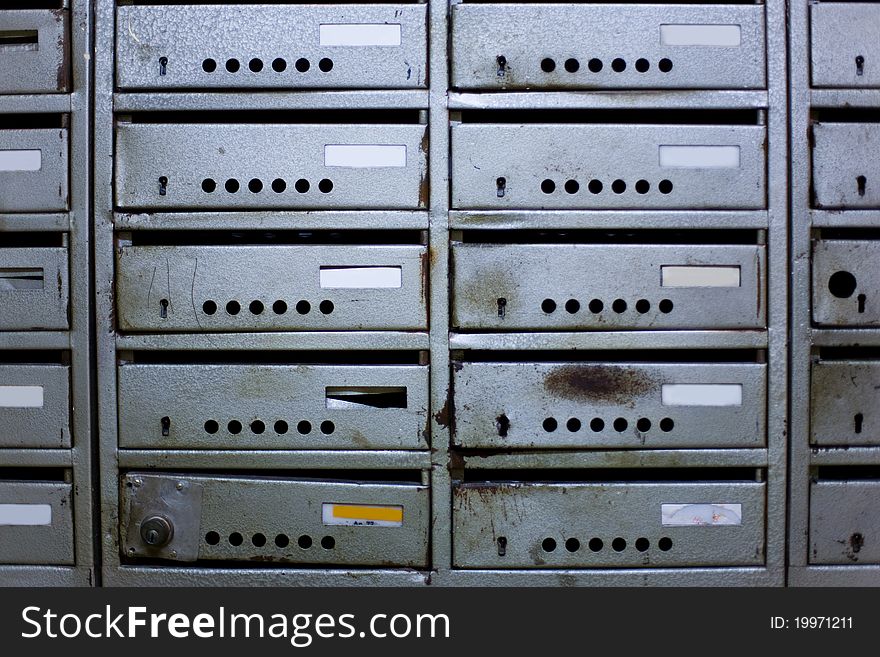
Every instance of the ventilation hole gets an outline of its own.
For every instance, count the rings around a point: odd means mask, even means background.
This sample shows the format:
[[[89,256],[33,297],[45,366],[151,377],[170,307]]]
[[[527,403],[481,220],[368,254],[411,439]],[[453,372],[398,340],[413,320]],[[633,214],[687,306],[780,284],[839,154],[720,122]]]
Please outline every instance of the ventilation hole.
[[[662,432],[670,432],[674,427],[674,422],[670,417],[660,419],[659,426]]]
[[[272,63],[272,69],[276,72],[281,72],[285,71],[287,67],[287,63],[285,59],[281,58],[275,58]]]
[[[544,179],[541,184],[541,191],[546,194],[550,194],[554,192],[556,188],[555,182],[550,179]]]
[[[663,299],[659,302],[658,307],[661,313],[668,314],[673,310],[674,306],[673,302],[668,299]]]
[[[253,193],[258,193],[262,191],[264,186],[262,180],[254,178],[249,181],[248,186],[249,191]]]
[[[234,58],[226,60],[225,67],[228,72],[234,73],[239,71],[240,67],[240,62]]]
[[[297,539],[298,546],[302,549],[309,549],[312,545],[313,542],[311,537],[308,535],[302,535]]]
[[[322,300],[319,305],[319,309],[322,314],[326,315],[330,314],[334,311],[335,307],[332,301],[328,300]]]
[[[553,432],[557,429],[558,425],[557,420],[551,417],[545,419],[542,423],[543,429],[547,432]]]
[[[275,545],[280,548],[285,548],[289,545],[290,541],[288,536],[284,534],[277,534],[274,540]]]
[[[565,309],[568,313],[573,314],[577,313],[580,309],[580,304],[578,300],[574,299],[568,299],[565,304]]]
[[[566,423],[566,428],[571,432],[576,432],[580,430],[582,426],[581,421],[576,418],[569,418]]]
[[[617,179],[613,181],[611,186],[612,190],[615,194],[623,194],[626,190],[626,183],[621,179]]]
[[[298,179],[294,185],[295,189],[298,193],[307,193],[310,188],[310,184],[308,180],[304,179]]]
[[[203,71],[208,73],[212,73],[216,71],[217,63],[214,59],[208,58],[202,61],[202,65]]]
[[[328,435],[332,434],[335,430],[335,424],[331,421],[327,420],[320,423],[320,430],[323,434]]]
[[[219,425],[217,421],[213,420],[207,420],[204,424],[204,430],[209,434],[216,434],[219,430]]]
[[[254,58],[250,60],[248,67],[249,66],[250,71],[257,73],[262,71],[264,67],[263,61],[258,58]]]
[[[635,68],[638,72],[643,73],[647,72],[650,68],[650,64],[648,60],[644,58],[639,58],[635,63]]]
[[[569,58],[564,62],[564,67],[567,72],[574,73],[578,71],[580,66],[579,61],[575,58]]]
[[[324,536],[321,540],[320,544],[323,549],[330,550],[334,549],[336,544],[335,539],[331,536]]]
[[[636,426],[638,430],[643,433],[647,432],[651,429],[652,423],[648,418],[639,418],[637,421]]]
[[[555,61],[551,58],[545,58],[541,61],[540,65],[543,72],[549,73],[554,71],[556,67]]]
[[[590,429],[594,432],[600,432],[604,430],[605,424],[602,419],[597,417],[598,418],[593,418],[590,422]]]
[[[322,179],[318,184],[318,188],[320,192],[325,193],[330,193],[333,189],[333,182],[329,179]]]
[[[257,300],[253,300],[249,305],[250,312],[254,315],[259,315],[263,313],[264,309],[264,305],[261,301]]]
[[[592,179],[588,184],[588,190],[593,194],[597,194],[601,193],[603,189],[603,185],[601,181],[596,179]]]
[[[332,59],[328,58],[322,58],[318,64],[319,69],[323,72],[327,72],[331,71],[334,65]]]
[[[233,435],[237,435],[241,433],[243,426],[238,420],[232,420],[228,423],[227,428],[228,432]]]
[[[254,546],[259,548],[265,546],[267,540],[265,535],[261,533],[257,533],[252,536],[251,542]]]
[[[289,429],[288,423],[283,420],[279,420],[274,423],[274,430],[276,434],[283,435],[287,433]]]
[[[297,302],[295,308],[298,314],[304,315],[308,314],[311,310],[311,306],[309,302],[305,300],[301,300]]]
[[[542,549],[546,552],[554,552],[557,546],[556,542],[553,538],[549,537],[543,540],[541,544]]]
[[[243,536],[238,532],[234,532],[229,535],[228,541],[231,545],[236,546],[240,546],[243,542]]]
[[[557,306],[556,302],[552,299],[547,298],[543,300],[541,304],[541,308],[544,313],[550,314],[556,311]]]
[[[251,432],[257,435],[263,434],[265,431],[265,424],[260,420],[254,420],[250,425]]]
[[[650,189],[650,183],[646,180],[642,179],[637,181],[635,185],[635,189],[638,194],[647,194]]]
[[[310,64],[309,60],[304,58],[300,58],[295,62],[295,66],[296,70],[302,73],[306,72],[310,69]]]
[[[612,549],[616,552],[623,552],[626,548],[626,540],[620,537],[618,537],[612,540]]]
[[[637,551],[641,552],[645,552],[649,549],[650,545],[650,541],[644,537],[639,537],[635,542],[635,547]]]
[[[658,190],[663,194],[668,194],[672,192],[673,188],[673,184],[669,179],[664,179],[659,182],[658,186]]]
[[[604,308],[604,303],[599,299],[593,299],[589,302],[588,307],[592,313],[597,314],[602,312]]]
[[[217,311],[218,308],[216,303],[212,300],[206,300],[203,304],[202,308],[204,313],[207,315],[214,315]]]
[[[579,183],[575,180],[567,180],[564,186],[565,191],[569,194],[576,194],[579,190]]]
[[[220,541],[220,536],[218,532],[214,531],[209,531],[205,536],[205,542],[210,545],[217,545]]]
[[[592,538],[588,543],[589,549],[593,552],[599,552],[603,549],[604,545],[602,539],[598,538]]]
[[[614,429],[618,432],[624,432],[628,427],[628,423],[626,419],[618,417],[614,420],[613,425]]]
[[[671,550],[673,543],[671,539],[667,537],[661,537],[658,542],[658,547],[660,550],[665,552]]]
[[[203,180],[201,186],[203,192],[208,193],[212,193],[216,190],[217,184],[215,180],[209,178]]]
[[[286,313],[288,309],[287,303],[283,300],[277,300],[273,303],[272,308],[273,312],[278,315],[282,315]]]
[[[230,300],[226,305],[226,312],[230,315],[236,316],[240,312],[241,308],[239,303],[234,300]]]
[[[301,420],[297,425],[297,430],[300,434],[305,435],[311,433],[312,427],[311,423],[305,420]]]
[[[588,67],[591,72],[596,73],[600,72],[603,67],[603,61],[597,58],[591,58],[588,63]]]
[[[567,551],[572,552],[577,552],[580,548],[580,543],[578,539],[572,537],[565,541],[565,547]]]
[[[228,193],[236,193],[239,191],[240,187],[238,180],[234,179],[228,179],[225,183],[224,187]]]
[[[286,189],[287,185],[285,180],[278,178],[271,183],[272,190],[276,193],[283,193]]]
[[[673,64],[671,60],[667,58],[662,58],[658,63],[658,67],[661,72],[667,73],[671,71],[673,67]]]
[[[626,68],[626,61],[621,58],[615,58],[611,64],[612,70],[616,72],[623,72]]]
[[[628,306],[625,300],[621,299],[615,299],[612,304],[612,310],[616,313],[620,314],[626,311]]]
[[[852,296],[857,287],[857,280],[853,274],[848,271],[838,271],[830,276],[828,283],[828,288],[832,295],[838,298],[848,298]]]
[[[649,301],[645,299],[638,299],[635,305],[635,308],[638,313],[643,314],[649,312],[651,305]]]

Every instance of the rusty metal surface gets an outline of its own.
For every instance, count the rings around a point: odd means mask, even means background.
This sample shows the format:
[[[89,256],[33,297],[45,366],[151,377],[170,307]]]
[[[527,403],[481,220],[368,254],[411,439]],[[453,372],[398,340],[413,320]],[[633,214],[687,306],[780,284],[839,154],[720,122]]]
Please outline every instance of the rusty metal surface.
[[[69,91],[71,74],[69,56],[70,45],[69,30],[69,11],[66,7],[52,10],[0,10],[0,35],[13,37],[13,42],[0,48],[0,94],[64,93]]]

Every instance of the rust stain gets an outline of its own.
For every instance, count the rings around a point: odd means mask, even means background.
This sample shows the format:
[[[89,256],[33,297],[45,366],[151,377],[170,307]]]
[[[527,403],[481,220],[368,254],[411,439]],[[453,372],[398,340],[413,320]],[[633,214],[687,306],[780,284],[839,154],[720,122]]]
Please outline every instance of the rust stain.
[[[450,400],[448,392],[443,406],[434,416],[435,420],[444,428],[448,428],[450,423]]]
[[[584,402],[597,402],[619,404],[626,404],[632,402],[633,398],[646,393],[654,388],[657,382],[643,370],[629,367],[615,367],[604,365],[576,364],[567,364],[553,369],[546,377],[544,383],[545,390],[557,397]]]
[[[62,29],[58,37],[57,42],[58,51],[60,55],[60,61],[56,73],[56,87],[58,91],[68,91],[68,81],[70,77],[70,70],[69,59],[67,54],[66,43],[68,42],[66,17],[67,13],[67,9],[59,9],[52,12],[56,22],[62,24]]]
[[[427,168],[420,173],[419,194],[419,207],[427,208],[429,206],[430,186],[430,182],[427,176]],[[420,144],[420,148],[427,161],[429,154],[429,132],[426,127]]]
[[[421,274],[420,279],[420,295],[427,309],[429,293],[429,285],[431,252],[430,247],[419,255],[420,261]]]

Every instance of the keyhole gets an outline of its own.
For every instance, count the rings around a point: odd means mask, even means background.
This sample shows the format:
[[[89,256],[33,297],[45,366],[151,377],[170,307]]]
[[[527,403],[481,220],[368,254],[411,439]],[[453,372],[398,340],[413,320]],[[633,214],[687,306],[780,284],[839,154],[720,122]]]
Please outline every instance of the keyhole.
[[[507,541],[506,537],[501,536],[497,538],[496,542],[497,544],[497,552],[499,556],[506,556],[506,551]]]
[[[860,294],[857,296],[858,308],[858,313],[864,313],[865,309],[866,295],[864,294]]]
[[[167,318],[167,314],[169,303],[167,299],[160,299],[160,318]]]
[[[168,59],[167,57],[160,57],[159,62],[159,72],[160,76],[165,76],[167,71],[167,67]]]
[[[862,175],[857,177],[857,187],[859,196],[864,196],[866,189],[866,177]]]
[[[862,55],[858,55],[855,59],[856,66],[857,72],[857,76],[862,76],[864,72],[864,65],[865,59]]]
[[[501,55],[496,57],[497,66],[498,64],[497,75],[499,77],[503,77],[505,74],[507,66],[507,61],[505,56]]]
[[[505,196],[506,190],[506,178],[500,177],[496,179],[497,197],[501,198]]]
[[[509,432],[510,424],[511,424],[509,418],[504,414],[500,414],[496,419],[496,424],[497,432],[500,437],[507,437]]]
[[[507,302],[506,298],[497,298],[498,317],[504,318],[506,314],[506,310]]]
[[[162,417],[160,421],[161,425],[161,432],[162,436],[169,436],[170,432],[170,428],[171,422],[170,417]]]
[[[854,433],[859,434],[862,432],[863,420],[863,413],[857,413],[854,417]]]
[[[146,543],[150,545],[154,545],[158,542],[159,536],[157,530],[148,530],[145,539]]]
[[[163,176],[158,179],[159,185],[159,196],[165,196],[167,192],[168,177]]]

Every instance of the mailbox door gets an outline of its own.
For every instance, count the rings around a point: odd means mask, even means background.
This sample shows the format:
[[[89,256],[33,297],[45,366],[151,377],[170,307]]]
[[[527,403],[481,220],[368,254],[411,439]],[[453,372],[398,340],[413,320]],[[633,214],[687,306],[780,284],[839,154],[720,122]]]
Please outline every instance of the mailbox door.
[[[877,266],[880,256],[880,242],[849,240],[822,240],[813,243],[813,320],[819,325],[842,326],[876,326],[880,321],[880,298],[877,293],[880,288],[880,271]]]
[[[69,281],[67,249],[63,248],[0,248],[0,307],[4,308],[0,316],[0,330],[29,330],[34,329],[63,330],[69,328]]]
[[[0,11],[0,94],[21,94],[61,93],[69,91],[68,32],[68,9],[50,10],[18,10]]]
[[[0,472],[0,564],[31,565],[74,565],[74,555],[72,503],[72,485],[63,483],[27,481],[4,481]]]
[[[880,7],[872,3],[853,3],[819,2],[810,4],[811,56],[812,85],[816,87],[849,88],[880,88],[880,44],[877,37],[880,32]]]
[[[0,365],[0,447],[13,448],[69,448],[71,444],[70,415],[69,367],[61,365],[33,365],[16,363]]]
[[[880,208],[880,163],[876,156],[880,146],[880,123],[817,123],[813,125],[812,182],[816,207],[832,209],[857,208]]]
[[[813,363],[811,371],[811,442],[820,445],[880,445],[880,415],[877,411],[878,393],[880,389],[880,362],[861,360],[857,361],[824,361]]]
[[[880,481],[844,481],[818,481],[811,484],[810,501],[810,564],[880,564]]]
[[[54,212],[67,210],[69,205],[68,190],[68,129],[28,129],[0,130],[0,212]]]

